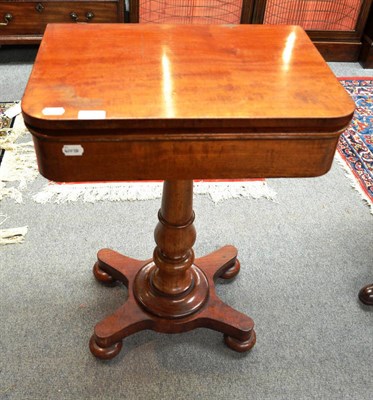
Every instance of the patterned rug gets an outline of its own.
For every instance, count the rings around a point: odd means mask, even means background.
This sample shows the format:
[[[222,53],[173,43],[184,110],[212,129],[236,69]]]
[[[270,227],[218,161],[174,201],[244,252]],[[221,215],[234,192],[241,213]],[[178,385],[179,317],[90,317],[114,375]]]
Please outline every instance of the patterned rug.
[[[373,214],[373,78],[358,78],[340,78],[340,81],[355,102],[356,106],[354,117],[349,127],[341,136],[338,147],[338,152],[342,160],[342,164],[347,174],[351,179],[353,186],[358,190],[362,197],[370,206]]]

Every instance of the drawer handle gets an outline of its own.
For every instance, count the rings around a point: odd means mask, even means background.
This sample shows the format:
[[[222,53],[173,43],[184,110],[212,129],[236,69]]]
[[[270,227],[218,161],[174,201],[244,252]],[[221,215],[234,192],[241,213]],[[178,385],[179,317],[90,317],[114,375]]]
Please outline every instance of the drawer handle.
[[[76,22],[77,22],[79,18],[77,13],[75,12],[71,12],[70,15],[71,19]]]
[[[92,20],[95,16],[93,12],[92,11],[88,11],[85,15],[86,16],[86,20],[88,21]]]
[[[85,15],[86,21],[81,21],[84,22],[88,22],[94,18],[95,16],[95,14],[91,11],[87,11]],[[77,13],[75,12],[71,12],[70,15],[71,19],[75,22],[77,22],[79,21],[79,17]]]
[[[4,16],[4,21],[6,22],[1,22],[0,24],[1,26],[5,26],[9,24],[9,22],[13,19],[13,15],[10,13],[6,13]]]
[[[43,12],[45,7],[40,3],[38,3],[35,7],[36,11],[40,13]]]

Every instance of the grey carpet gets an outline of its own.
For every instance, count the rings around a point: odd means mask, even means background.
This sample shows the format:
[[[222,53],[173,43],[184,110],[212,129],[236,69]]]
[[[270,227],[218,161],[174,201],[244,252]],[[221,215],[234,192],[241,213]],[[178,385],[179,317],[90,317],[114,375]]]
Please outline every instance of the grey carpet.
[[[221,334],[205,329],[174,335],[164,335],[145,330],[126,339],[119,357],[109,362],[96,361],[87,348],[94,324],[117,308],[126,297],[126,289],[103,287],[92,278],[91,270],[97,249],[109,247],[136,258],[149,258],[153,249],[153,233],[159,201],[83,204],[84,203],[36,205],[25,193],[25,203],[17,204],[10,200],[1,201],[1,213],[11,216],[1,227],[30,226],[24,244],[1,247],[0,289],[0,399],[333,399],[371,399],[373,391],[373,309],[358,303],[357,294],[361,286],[373,282],[373,218],[368,208],[351,187],[341,168],[336,163],[326,176],[310,179],[269,180],[269,184],[277,193],[277,203],[266,200],[228,200],[215,205],[205,196],[195,197],[197,236],[195,255],[201,256],[225,244],[238,246],[242,270],[233,283],[218,285],[218,295],[231,306],[251,316],[256,324],[257,344],[249,354],[237,354],[224,346]],[[30,50],[1,48],[0,53],[1,93],[11,94],[10,101],[20,98],[31,67]],[[331,65],[341,75],[373,75],[373,70],[363,70],[356,64],[345,66]],[[41,178],[29,186],[30,191],[41,185]]]

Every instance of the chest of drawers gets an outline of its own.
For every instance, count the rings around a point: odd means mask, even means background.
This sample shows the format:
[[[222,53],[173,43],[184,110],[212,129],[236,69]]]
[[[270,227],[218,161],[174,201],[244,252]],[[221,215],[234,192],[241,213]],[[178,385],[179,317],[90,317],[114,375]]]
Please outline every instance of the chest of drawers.
[[[59,0],[31,1],[14,0],[12,1],[0,1],[0,44],[39,43],[46,27],[47,23],[115,23],[124,21],[124,2],[119,0],[89,0],[69,1]]]

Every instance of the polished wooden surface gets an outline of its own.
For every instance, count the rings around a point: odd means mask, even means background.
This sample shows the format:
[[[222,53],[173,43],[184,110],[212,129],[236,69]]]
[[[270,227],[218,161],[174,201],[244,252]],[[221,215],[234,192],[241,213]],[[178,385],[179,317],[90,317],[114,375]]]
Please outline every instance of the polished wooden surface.
[[[54,0],[31,0],[27,1],[21,0],[0,1],[0,23],[4,23],[6,19],[5,15],[11,15],[11,18],[7,24],[0,24],[0,44],[19,44],[40,43],[43,34],[48,23],[114,23],[123,22],[124,18],[124,2],[116,0],[84,0],[76,1]]]
[[[48,122],[53,120],[53,131],[79,129],[78,134],[92,126],[92,122],[77,118],[80,110],[104,111],[106,117],[93,121],[95,129],[148,129],[165,128],[181,131],[212,128],[230,132],[255,132],[258,128],[277,129],[292,128],[320,132],[338,131],[346,125],[353,110],[353,105],[341,86],[335,84],[336,79],[311,43],[304,31],[294,26],[254,26],[248,25],[224,26],[114,25],[51,25],[47,28],[23,102],[26,122],[34,127],[49,128]],[[43,109],[60,106],[65,112],[61,115],[44,115]]]
[[[373,5],[370,11],[365,29],[363,35],[363,43],[362,50],[360,56],[360,62],[364,68],[373,68]]]
[[[91,351],[97,358],[110,359],[119,353],[124,338],[145,328],[173,334],[204,326],[224,333],[225,344],[237,352],[249,351],[254,345],[256,338],[252,319],[226,305],[215,295],[216,278],[233,279],[240,271],[236,248],[228,245],[209,255],[195,260],[193,246],[196,238],[193,207],[193,178],[292,176],[310,176],[325,173],[331,165],[339,135],[351,120],[354,104],[302,30],[296,27],[245,26],[97,25],[84,26],[52,25],[47,28],[22,104],[25,123],[33,134],[40,170],[46,177],[64,180],[165,179],[162,202],[154,235],[156,245],[152,259],[145,261],[135,260],[108,249],[100,250],[93,272],[98,281],[111,284],[118,281],[128,286],[128,299],[120,309],[96,325],[90,344]]]
[[[218,24],[237,23],[246,24],[251,22],[253,10],[255,5],[255,0],[231,0],[224,3],[218,0],[211,1],[207,0],[190,1],[182,0],[175,1],[171,3],[166,0],[160,0],[152,3],[140,0],[129,0],[129,22],[134,23],[146,23],[193,24],[197,23]]]
[[[25,123],[34,135],[41,173],[50,179],[66,181],[83,180],[237,178],[308,176],[322,175],[330,168],[339,135],[349,122],[354,109],[354,104],[303,31],[295,26],[208,26],[204,25],[182,26],[133,24],[127,25],[51,25],[47,28],[22,104]],[[63,153],[63,145],[81,145],[84,149],[83,157],[66,157]],[[161,160],[152,156],[155,152]],[[110,156],[112,163],[105,162]]]
[[[373,284],[369,284],[362,288],[359,292],[359,298],[362,303],[373,306]]]
[[[116,282],[123,283],[128,289],[129,296],[124,305],[113,314],[96,325],[94,334],[90,341],[90,350],[97,358],[108,359],[113,358],[120,352],[123,338],[147,328],[166,333],[179,333],[202,327],[208,328],[224,333],[225,344],[237,352],[249,351],[255,344],[256,338],[253,319],[233,309],[221,301],[215,294],[215,281],[219,278],[229,280],[237,276],[240,270],[240,265],[237,259],[237,250],[232,246],[226,246],[204,257],[195,260],[193,248],[196,237],[194,225],[193,198],[193,181],[176,180],[164,182],[162,204],[158,214],[159,221],[154,233],[156,245],[152,259],[144,261],[132,259],[109,249],[100,250],[92,272],[99,282],[111,285]]]
[[[318,16],[320,24],[326,23],[322,18],[327,18],[331,29],[321,30],[313,29],[307,30],[307,33],[326,61],[351,62],[358,61],[360,53],[362,49],[362,38],[364,29],[368,27],[370,22],[366,19],[373,0],[362,0],[358,2],[361,4],[355,4],[356,9],[352,9],[348,3],[348,11],[346,11],[346,2],[331,1],[319,0],[317,5],[317,1],[303,1],[304,8],[299,7],[299,2],[283,2],[284,6],[280,14],[280,19],[285,23],[297,22],[302,26],[302,18],[307,12],[309,5],[313,3],[314,11],[314,15]],[[253,14],[252,23],[264,23],[266,11],[269,17],[277,10],[268,9],[267,0],[255,0],[254,12]],[[358,11],[358,16],[353,28],[349,27],[342,22],[344,17],[350,17]],[[329,15],[323,15],[323,9],[328,8],[328,3],[332,5],[332,9]],[[337,9],[344,4],[344,8],[342,15],[338,15]],[[291,8],[293,4],[298,7],[298,12]],[[331,27],[335,24],[335,30]]]
[[[128,297],[124,305],[111,315],[96,325],[94,334],[90,341],[90,350],[97,357],[103,359],[111,359],[119,353],[122,347],[122,340],[130,335],[145,329],[151,329],[158,332],[167,333],[180,333],[199,328],[207,328],[224,333],[225,344],[236,352],[247,352],[256,344],[256,335],[253,328],[254,324],[252,319],[225,304],[215,293],[215,282],[219,277],[224,279],[224,272],[228,270],[234,266],[237,254],[237,250],[232,246],[226,246],[210,254],[195,260],[194,268],[199,270],[204,275],[209,287],[209,293],[202,305],[199,309],[183,317],[175,318],[168,316],[159,316],[142,307],[137,300],[134,284],[139,273],[149,265],[149,261],[142,261],[130,258],[109,249],[101,249],[98,254],[98,260],[94,268],[95,278],[104,283],[108,283],[106,279],[100,277],[109,276],[112,282],[123,283],[128,289]],[[176,307],[178,302],[183,308],[183,298],[175,297],[172,300]]]

